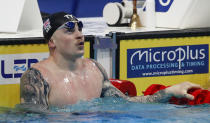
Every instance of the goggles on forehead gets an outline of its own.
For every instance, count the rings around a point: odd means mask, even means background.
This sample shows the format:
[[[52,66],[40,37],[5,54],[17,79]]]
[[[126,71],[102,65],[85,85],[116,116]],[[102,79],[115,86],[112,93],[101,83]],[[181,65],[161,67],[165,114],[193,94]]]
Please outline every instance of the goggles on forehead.
[[[81,31],[82,31],[83,25],[84,24],[80,21],[71,21],[67,22],[58,28],[59,29],[65,28],[66,29],[70,32],[74,32],[75,31],[75,27],[76,23],[78,26],[78,30]]]

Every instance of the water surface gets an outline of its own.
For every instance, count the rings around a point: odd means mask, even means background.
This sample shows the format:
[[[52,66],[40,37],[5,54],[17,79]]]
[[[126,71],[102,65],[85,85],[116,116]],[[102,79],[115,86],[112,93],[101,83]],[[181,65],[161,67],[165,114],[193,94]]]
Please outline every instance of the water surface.
[[[5,122],[10,123],[17,122],[21,123],[22,122],[29,123],[27,122],[34,123],[47,123],[45,122],[54,123],[74,122],[79,123],[137,123],[143,122],[150,123],[159,123],[157,122],[166,123],[210,123],[210,106],[209,104],[193,106],[180,105],[166,104],[146,104],[129,102],[125,100],[118,98],[98,98],[100,99],[95,99],[91,101],[82,101],[74,105],[70,105],[62,108],[54,107],[50,107],[49,112],[45,113],[31,113],[21,112],[14,108],[10,108],[0,107],[0,122]]]

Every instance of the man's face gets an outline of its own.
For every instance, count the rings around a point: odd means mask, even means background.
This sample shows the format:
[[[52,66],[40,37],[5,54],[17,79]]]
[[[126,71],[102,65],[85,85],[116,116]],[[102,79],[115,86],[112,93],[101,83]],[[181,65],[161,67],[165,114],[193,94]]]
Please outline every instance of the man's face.
[[[63,28],[56,30],[52,37],[52,39],[55,45],[55,52],[59,53],[68,57],[81,57],[84,53],[84,37],[81,31],[82,30],[79,30],[77,23],[74,28],[74,30],[70,30],[66,28]]]

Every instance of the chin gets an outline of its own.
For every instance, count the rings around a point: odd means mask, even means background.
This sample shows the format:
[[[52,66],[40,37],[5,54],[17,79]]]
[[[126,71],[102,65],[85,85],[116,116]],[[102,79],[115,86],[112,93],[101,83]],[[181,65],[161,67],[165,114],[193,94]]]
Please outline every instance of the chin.
[[[79,57],[83,57],[84,56],[84,52],[80,52],[82,53],[78,53],[77,56]]]

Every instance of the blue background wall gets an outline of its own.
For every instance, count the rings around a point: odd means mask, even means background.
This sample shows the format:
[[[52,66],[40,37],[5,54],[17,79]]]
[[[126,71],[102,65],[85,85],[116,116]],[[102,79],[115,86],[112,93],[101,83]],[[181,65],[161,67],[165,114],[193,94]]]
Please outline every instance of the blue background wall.
[[[43,13],[47,13],[51,14],[57,12],[62,11],[73,14],[74,15],[77,17],[101,17],[102,15],[103,9],[105,5],[109,2],[120,2],[123,0],[38,0],[39,8],[40,6],[40,11]]]

